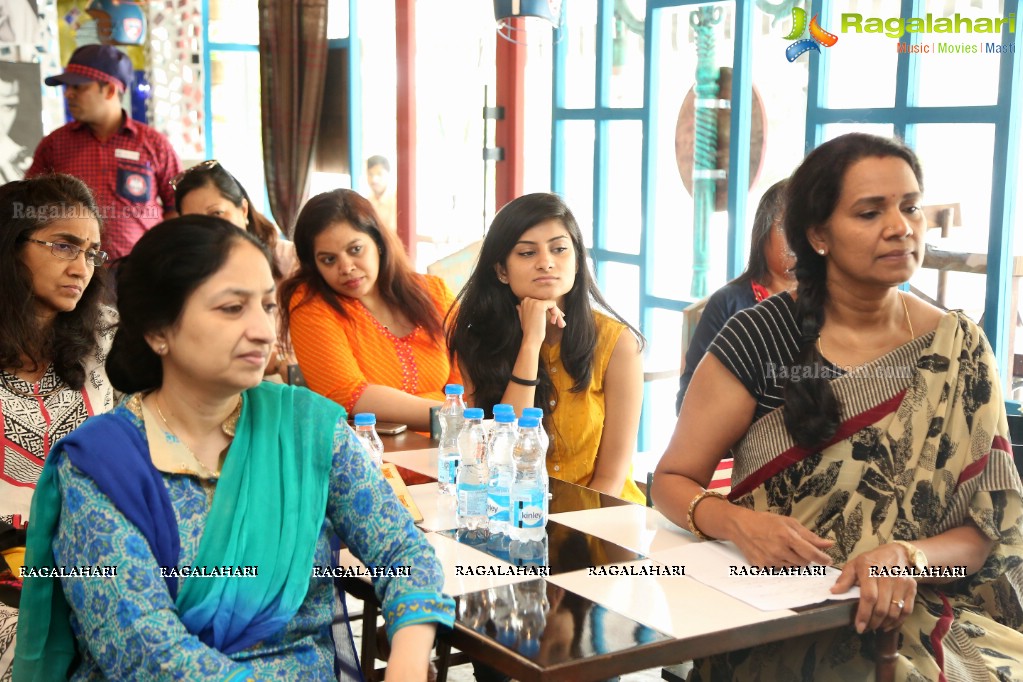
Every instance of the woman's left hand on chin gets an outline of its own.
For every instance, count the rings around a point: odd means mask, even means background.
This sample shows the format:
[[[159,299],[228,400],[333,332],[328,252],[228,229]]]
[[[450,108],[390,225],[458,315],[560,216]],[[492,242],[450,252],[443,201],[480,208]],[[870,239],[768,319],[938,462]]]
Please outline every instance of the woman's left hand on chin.
[[[904,551],[899,545],[889,543],[859,555],[847,563],[831,591],[836,594],[845,592],[855,585],[860,586],[860,597],[854,623],[858,633],[876,630],[887,631],[899,628],[913,610],[917,587],[916,580],[910,577],[883,577],[871,575],[871,567],[906,567]]]

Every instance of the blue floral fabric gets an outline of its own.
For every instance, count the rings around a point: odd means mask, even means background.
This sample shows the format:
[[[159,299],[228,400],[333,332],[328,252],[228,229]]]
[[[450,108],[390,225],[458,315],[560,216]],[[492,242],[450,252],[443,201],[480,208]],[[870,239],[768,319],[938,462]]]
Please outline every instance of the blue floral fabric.
[[[61,582],[72,609],[72,628],[84,658],[72,680],[130,679],[135,680],[196,679],[333,680],[334,648],[330,634],[333,600],[333,578],[314,576],[311,565],[309,589],[301,608],[283,630],[260,643],[229,656],[204,645],[181,624],[163,577],[145,539],[88,477],[64,459],[58,470],[63,507],[54,548],[57,566],[117,566],[116,577],[63,577]],[[331,566],[329,539],[334,532],[366,565],[384,567],[411,566],[410,576],[374,578],[374,585],[390,634],[410,624],[434,622],[450,626],[453,622],[453,601],[441,593],[444,575],[431,547],[362,449],[344,421],[334,428],[334,453],[326,513],[314,559],[315,566]],[[194,476],[163,474],[175,510],[181,543],[180,568],[194,565],[211,500],[201,482]],[[144,425],[136,415],[122,406],[129,416],[145,437]]]

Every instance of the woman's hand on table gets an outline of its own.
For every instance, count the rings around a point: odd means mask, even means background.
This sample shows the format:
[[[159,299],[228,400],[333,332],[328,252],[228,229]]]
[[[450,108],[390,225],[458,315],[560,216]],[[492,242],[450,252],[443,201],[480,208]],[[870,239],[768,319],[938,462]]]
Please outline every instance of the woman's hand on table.
[[[847,563],[831,591],[836,594],[844,593],[857,584],[860,589],[860,597],[854,623],[858,633],[875,630],[888,631],[899,628],[913,610],[917,587],[915,579],[908,577],[882,577],[870,575],[871,567],[907,566],[905,551],[900,545],[889,543],[859,555]]]
[[[823,551],[833,545],[833,541],[818,536],[803,526],[793,518],[766,512],[749,511],[736,525],[738,531],[731,539],[751,565],[766,566],[803,566],[811,564],[830,565],[833,560]]]

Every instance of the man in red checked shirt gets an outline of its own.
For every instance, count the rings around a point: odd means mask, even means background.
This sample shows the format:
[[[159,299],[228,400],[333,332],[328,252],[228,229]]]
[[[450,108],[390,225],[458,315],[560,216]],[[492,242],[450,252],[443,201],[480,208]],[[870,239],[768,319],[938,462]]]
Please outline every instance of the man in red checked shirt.
[[[136,242],[146,231],[164,219],[174,216],[174,193],[168,181],[182,170],[180,161],[166,138],[154,129],[131,119],[121,107],[121,96],[132,81],[133,68],[129,57],[115,47],[104,45],[87,45],[76,49],[63,73],[46,79],[46,85],[64,85],[68,109],[75,120],[51,133],[40,142],[26,177],[56,172],[70,174],[84,181],[94,194],[104,225],[102,245],[114,266],[129,253]]]

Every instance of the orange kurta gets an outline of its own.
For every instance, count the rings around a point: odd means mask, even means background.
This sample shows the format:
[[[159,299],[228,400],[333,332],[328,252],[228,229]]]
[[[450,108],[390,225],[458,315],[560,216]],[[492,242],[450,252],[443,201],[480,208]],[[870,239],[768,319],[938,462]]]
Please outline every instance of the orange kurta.
[[[450,362],[445,341],[433,338],[420,326],[404,337],[398,338],[376,320],[359,300],[339,296],[347,316],[342,316],[318,296],[299,306],[307,291],[304,287],[298,289],[292,299],[290,334],[299,365],[310,389],[339,403],[350,413],[368,385],[385,385],[424,398],[443,400],[445,383],[461,383],[460,371]],[[452,293],[439,277],[417,274],[443,319],[454,300]]]

